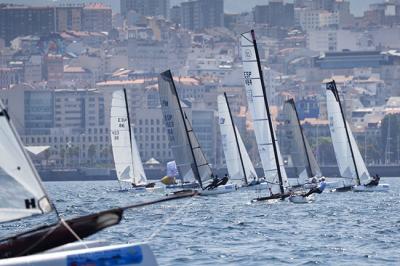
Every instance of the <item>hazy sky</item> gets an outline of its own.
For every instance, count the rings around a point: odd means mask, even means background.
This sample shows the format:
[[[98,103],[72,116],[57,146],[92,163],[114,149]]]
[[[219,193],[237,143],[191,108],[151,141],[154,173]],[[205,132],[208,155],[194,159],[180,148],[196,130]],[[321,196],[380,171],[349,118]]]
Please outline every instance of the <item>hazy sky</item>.
[[[0,3],[15,3],[32,4],[39,5],[45,3],[63,3],[102,2],[112,6],[115,12],[119,12],[119,0],[0,0]],[[248,11],[252,9],[256,4],[263,4],[268,3],[268,0],[225,0],[225,11],[231,13],[237,13],[243,11]],[[385,0],[350,0],[351,12],[358,16],[362,15],[363,11],[366,10],[371,3],[383,2]],[[177,4],[186,0],[170,0],[171,5]]]

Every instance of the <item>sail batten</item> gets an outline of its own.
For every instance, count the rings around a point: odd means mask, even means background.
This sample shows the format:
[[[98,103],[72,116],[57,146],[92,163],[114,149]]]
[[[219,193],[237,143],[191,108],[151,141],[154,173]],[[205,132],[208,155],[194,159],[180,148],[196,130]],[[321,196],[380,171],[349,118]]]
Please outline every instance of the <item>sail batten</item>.
[[[112,150],[113,150],[114,162],[118,180],[125,182],[129,182],[136,185],[143,185],[147,184],[147,180],[134,135],[131,127],[127,102],[126,91],[122,90],[114,91],[112,97],[110,122]]]
[[[261,67],[258,56],[257,48],[253,31],[245,33],[241,35],[241,45],[243,65],[243,72],[248,104],[253,120],[255,134],[259,152],[266,179],[272,183],[274,183],[276,179],[279,179],[279,186],[272,186],[272,193],[284,193],[284,188],[289,186],[285,169],[284,168],[282,157],[276,140],[276,136],[270,118],[268,103],[266,96],[265,87],[263,83]],[[276,171],[268,171],[271,169],[276,169]]]

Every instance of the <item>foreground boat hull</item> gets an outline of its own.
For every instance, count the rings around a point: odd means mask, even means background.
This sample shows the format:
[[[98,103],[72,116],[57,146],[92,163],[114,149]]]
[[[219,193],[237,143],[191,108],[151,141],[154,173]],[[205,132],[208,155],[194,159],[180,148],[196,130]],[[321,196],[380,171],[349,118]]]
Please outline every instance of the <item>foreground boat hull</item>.
[[[377,186],[366,186],[364,185],[354,186],[353,189],[354,192],[387,192],[391,189],[390,188],[389,184],[380,184]]]
[[[237,190],[237,186],[234,184],[228,184],[219,186],[218,187],[211,190],[200,190],[199,193],[200,196],[206,196],[211,195],[224,194],[233,192]]]
[[[123,209],[113,209],[68,220],[63,223],[59,223],[41,227],[1,241],[0,244],[0,258],[10,258],[20,256],[35,254],[76,241],[76,237],[70,233],[69,229],[65,227],[64,223],[68,224],[68,227],[72,229],[80,238],[85,238],[105,228],[119,223],[122,219]]]
[[[62,266],[79,265],[99,265],[128,266],[132,265],[151,266],[157,265],[155,257],[150,248],[147,244],[128,244],[85,248],[83,243],[80,245],[76,245],[70,250],[61,251],[44,253],[36,255],[26,256],[16,258],[0,260],[0,265],[3,266]]]

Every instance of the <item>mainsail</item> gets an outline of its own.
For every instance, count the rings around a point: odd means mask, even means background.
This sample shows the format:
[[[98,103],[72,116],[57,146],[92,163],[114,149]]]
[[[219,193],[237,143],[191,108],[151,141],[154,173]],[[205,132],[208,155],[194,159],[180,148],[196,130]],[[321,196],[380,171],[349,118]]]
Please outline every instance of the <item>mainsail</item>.
[[[111,133],[111,140],[115,166],[118,179],[125,182],[130,182],[136,185],[143,185],[147,184],[147,180],[134,135],[131,127],[127,102],[126,89],[113,92],[112,98],[110,123]]]
[[[254,31],[243,33],[241,37],[241,45],[243,65],[244,80],[249,107],[253,120],[255,134],[259,152],[264,171],[264,174],[271,187],[273,193],[284,193],[284,188],[289,186],[286,173],[274,130],[270,117],[270,113],[264,84],[262,72],[255,38]]]
[[[181,175],[184,179],[195,178],[203,188],[203,183],[211,178],[213,174],[211,169],[200,146],[195,134],[186,114],[182,109],[181,103],[178,96],[171,72],[169,70],[160,74],[158,81],[159,83],[159,88],[160,100],[166,128],[168,135],[171,148],[178,168]]]
[[[32,163],[23,146],[6,110],[0,100],[0,184],[0,222],[6,222],[38,214],[43,214],[52,211],[52,206],[41,183],[40,179]]]
[[[311,148],[306,138],[302,129],[295,104],[294,99],[290,99],[285,102],[282,113],[283,123],[284,130],[289,154],[297,175],[299,179],[299,183],[303,184],[307,182],[308,178],[316,176],[321,176],[321,171],[311,150]]]
[[[341,176],[348,179],[347,184],[351,185],[351,180],[355,180],[358,185],[361,183],[361,180],[367,180],[370,176],[368,171],[362,158],[355,139],[347,122],[345,119],[340,100],[339,94],[334,81],[333,81],[326,84],[327,110],[330,131],[334,149],[337,162]]]
[[[244,144],[237,128],[234,124],[231,114],[228,101],[227,102],[226,94],[218,96],[218,101],[219,123],[221,134],[223,148],[225,159],[229,174],[231,179],[236,180],[243,180],[246,184],[254,179],[258,179],[256,172],[248,154],[245,148]]]

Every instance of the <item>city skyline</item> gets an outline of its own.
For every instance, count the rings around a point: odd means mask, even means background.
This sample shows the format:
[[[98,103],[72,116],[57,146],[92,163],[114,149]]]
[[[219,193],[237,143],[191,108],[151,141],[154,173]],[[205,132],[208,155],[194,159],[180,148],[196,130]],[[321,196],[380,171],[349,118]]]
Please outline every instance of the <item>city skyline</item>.
[[[56,4],[75,3],[91,3],[95,2],[104,3],[112,7],[114,13],[120,13],[120,0],[99,0],[95,1],[89,0],[69,0],[65,1],[61,0],[33,0],[35,1],[27,0],[0,0],[0,3],[10,3],[30,5]],[[234,0],[224,0],[225,13],[237,13],[249,11],[256,5],[261,5],[269,2],[265,0],[249,0],[244,3],[240,1]],[[368,9],[369,5],[373,3],[384,2],[384,0],[351,0],[350,3],[351,12],[357,16],[361,16],[364,11]],[[177,5],[183,2],[186,2],[186,0],[170,0],[170,6]],[[287,2],[294,2],[292,1],[284,1]]]

